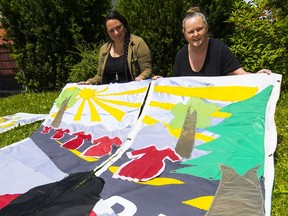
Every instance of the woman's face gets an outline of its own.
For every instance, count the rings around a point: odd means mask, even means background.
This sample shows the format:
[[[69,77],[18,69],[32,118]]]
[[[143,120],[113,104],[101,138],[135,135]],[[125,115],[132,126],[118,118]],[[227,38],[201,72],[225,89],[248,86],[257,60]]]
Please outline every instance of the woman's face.
[[[184,24],[184,36],[188,43],[193,47],[199,47],[204,44],[205,40],[207,39],[207,35],[208,31],[207,27],[203,21],[202,17],[198,16],[194,16],[196,17],[188,18]]]
[[[125,37],[126,29],[125,27],[119,20],[115,19],[111,19],[106,22],[106,26],[107,32],[109,35],[112,41],[116,42],[117,43],[124,41]]]

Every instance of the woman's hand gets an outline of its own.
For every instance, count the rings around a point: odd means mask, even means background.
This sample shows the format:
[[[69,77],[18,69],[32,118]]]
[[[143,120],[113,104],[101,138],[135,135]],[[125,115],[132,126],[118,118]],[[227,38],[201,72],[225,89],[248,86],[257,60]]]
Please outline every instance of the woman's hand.
[[[78,85],[90,85],[92,84],[88,81],[81,81],[76,84]]]
[[[268,74],[269,76],[272,72],[272,71],[268,69],[262,69],[256,72],[257,74],[264,73]]]
[[[139,81],[147,79],[142,75],[140,75],[134,79],[136,80],[134,81]]]
[[[163,78],[163,77],[159,75],[155,75],[152,77],[153,80],[157,80],[159,78]]]

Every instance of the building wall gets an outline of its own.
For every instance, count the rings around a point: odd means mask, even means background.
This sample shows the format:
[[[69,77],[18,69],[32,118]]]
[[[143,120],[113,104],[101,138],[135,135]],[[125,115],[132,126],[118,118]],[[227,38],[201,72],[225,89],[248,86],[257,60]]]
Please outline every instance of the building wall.
[[[0,28],[0,92],[7,92],[11,91],[12,92],[17,91],[21,91],[23,90],[22,86],[18,84],[15,78],[16,74],[19,70],[17,66],[16,62],[12,57],[10,51],[3,47],[4,44],[3,37],[5,33],[5,30]]]

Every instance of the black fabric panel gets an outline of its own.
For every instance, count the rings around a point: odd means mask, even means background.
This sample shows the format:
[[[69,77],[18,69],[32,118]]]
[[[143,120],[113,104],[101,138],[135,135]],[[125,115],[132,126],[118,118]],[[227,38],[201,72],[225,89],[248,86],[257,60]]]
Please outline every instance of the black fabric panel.
[[[81,173],[76,173],[72,174],[60,181],[55,183],[52,183],[36,187],[23,194],[14,200],[0,211],[0,216],[31,216],[35,215],[40,216],[84,216],[88,216],[95,205],[99,201],[101,192],[104,185],[104,179],[94,176],[93,172],[83,172]]]

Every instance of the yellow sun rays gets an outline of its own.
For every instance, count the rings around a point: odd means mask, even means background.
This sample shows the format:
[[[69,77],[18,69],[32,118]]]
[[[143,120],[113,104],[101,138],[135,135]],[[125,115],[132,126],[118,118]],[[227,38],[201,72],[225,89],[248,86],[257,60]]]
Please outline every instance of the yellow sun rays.
[[[86,106],[87,103],[90,111],[91,121],[101,121],[101,119],[96,107],[100,107],[119,121],[124,117],[125,113],[125,112],[121,110],[118,106],[124,106],[134,108],[138,108],[142,105],[141,104],[140,102],[124,102],[123,100],[119,99],[120,100],[114,99],[106,99],[101,97],[118,96],[124,96],[136,94],[140,94],[145,92],[147,88],[143,87],[138,89],[132,90],[123,91],[121,92],[107,93],[108,88],[105,88],[100,91],[98,91],[94,89],[90,89],[86,88],[82,89],[81,90],[78,96],[78,101],[81,101],[77,111],[75,115],[74,120],[77,121],[81,120],[81,117]]]

